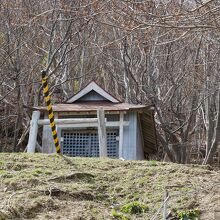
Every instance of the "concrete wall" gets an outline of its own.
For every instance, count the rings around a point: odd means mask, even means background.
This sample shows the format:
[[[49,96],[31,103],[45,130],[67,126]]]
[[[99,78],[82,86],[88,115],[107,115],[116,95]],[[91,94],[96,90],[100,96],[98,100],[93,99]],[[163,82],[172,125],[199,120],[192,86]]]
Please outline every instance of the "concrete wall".
[[[45,153],[52,153],[56,152],[55,147],[53,140],[52,133],[51,129],[49,125],[44,125],[43,127],[42,144],[42,152]],[[45,112],[44,119],[48,119],[48,114],[46,113]],[[55,114],[55,118],[57,118],[56,116]]]

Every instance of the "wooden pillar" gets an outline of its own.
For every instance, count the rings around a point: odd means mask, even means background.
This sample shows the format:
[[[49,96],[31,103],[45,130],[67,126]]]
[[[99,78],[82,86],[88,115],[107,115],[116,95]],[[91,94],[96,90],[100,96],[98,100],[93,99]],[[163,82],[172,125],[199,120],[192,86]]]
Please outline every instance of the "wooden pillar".
[[[105,116],[104,109],[102,108],[97,110],[98,125],[98,129],[99,145],[99,156],[102,157],[107,157],[107,138],[106,131]]]
[[[124,116],[123,112],[120,112],[120,116],[119,127],[119,158],[123,158],[123,131],[124,133],[123,128]]]
[[[37,141],[38,125],[38,121],[40,117],[40,112],[38,111],[33,111],[31,123],[30,121],[30,130],[28,143],[27,148],[27,152],[30,153],[34,153],[35,151]]]

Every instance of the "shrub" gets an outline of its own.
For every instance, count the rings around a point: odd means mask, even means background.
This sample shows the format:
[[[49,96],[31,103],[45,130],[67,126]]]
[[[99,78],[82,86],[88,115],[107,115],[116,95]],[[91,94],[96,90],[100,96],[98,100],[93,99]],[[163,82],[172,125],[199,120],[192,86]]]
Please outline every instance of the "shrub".
[[[194,220],[198,219],[200,213],[198,209],[194,209],[196,210],[189,210],[177,211],[177,217],[181,220]]]
[[[128,218],[121,213],[117,212],[114,208],[111,213],[114,218],[116,219],[125,220],[129,220],[129,218]]]
[[[128,214],[141,214],[147,212],[149,209],[150,208],[146,205],[137,201],[133,201],[135,202],[131,202],[123,206],[122,205],[121,211]]]

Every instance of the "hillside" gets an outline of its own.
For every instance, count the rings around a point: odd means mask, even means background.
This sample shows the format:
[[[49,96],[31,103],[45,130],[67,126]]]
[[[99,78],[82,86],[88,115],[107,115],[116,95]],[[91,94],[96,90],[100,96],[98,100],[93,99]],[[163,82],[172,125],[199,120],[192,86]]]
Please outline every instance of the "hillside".
[[[153,161],[125,161],[105,159],[83,158],[71,158],[71,164],[58,155],[29,154],[0,154],[0,219],[100,219],[151,219],[160,207],[164,198],[165,189],[167,189],[170,197],[168,201],[168,212],[171,213],[169,219],[179,219],[174,217],[178,211],[184,214],[184,211],[191,210],[196,213],[199,212],[199,219],[210,220],[214,219],[218,220],[220,216],[220,173],[213,170],[209,167],[194,165],[183,165],[164,163]],[[154,219],[160,219],[159,215]]]

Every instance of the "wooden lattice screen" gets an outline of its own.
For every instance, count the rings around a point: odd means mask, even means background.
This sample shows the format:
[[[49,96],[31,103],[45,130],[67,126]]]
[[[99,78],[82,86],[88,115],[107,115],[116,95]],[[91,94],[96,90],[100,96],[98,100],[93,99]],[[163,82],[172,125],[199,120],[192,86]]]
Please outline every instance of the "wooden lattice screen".
[[[98,132],[95,130],[83,130],[79,131],[69,130],[66,130],[62,131],[62,153],[70,156],[85,157],[99,157],[99,145]],[[117,138],[118,134],[118,130],[114,130],[108,131],[107,129],[107,153],[108,157],[114,158],[118,158],[119,157],[118,144]]]

